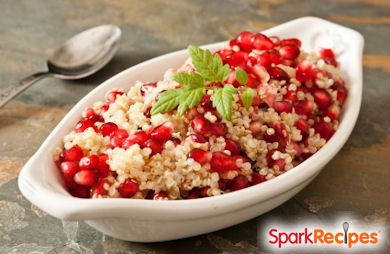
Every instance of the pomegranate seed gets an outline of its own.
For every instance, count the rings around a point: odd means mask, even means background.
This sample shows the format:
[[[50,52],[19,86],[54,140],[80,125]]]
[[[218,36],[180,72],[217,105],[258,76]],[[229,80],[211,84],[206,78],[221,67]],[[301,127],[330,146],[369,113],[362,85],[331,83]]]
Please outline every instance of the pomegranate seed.
[[[240,152],[240,145],[236,142],[230,139],[225,139],[225,150],[229,150],[231,152],[231,156],[238,155]]]
[[[251,75],[248,75],[248,82],[244,85],[251,88],[259,88],[260,84],[260,83],[256,78]]]
[[[196,187],[191,190],[190,191],[187,197],[187,199],[195,199],[200,198],[202,197],[201,190],[201,189]]]
[[[261,98],[259,94],[257,93],[256,93],[253,99],[252,106],[254,107],[258,107],[261,103]]]
[[[251,39],[253,35],[253,33],[245,31],[243,32],[241,32],[237,37],[237,41],[239,46],[241,50],[249,52],[252,51],[252,44]]]
[[[312,76],[312,67],[310,62],[305,60],[298,64],[298,65],[296,69],[296,79],[301,82],[305,82],[311,80]]]
[[[267,52],[266,52],[262,54],[257,56],[257,64],[262,66],[266,69],[269,70],[271,66],[271,54]]]
[[[233,53],[233,51],[228,49],[222,49],[224,50],[217,51],[217,52],[221,58],[223,62],[225,62],[230,58]]]
[[[149,139],[149,137],[144,131],[140,131],[131,135],[125,139],[122,145],[122,148],[127,149],[131,147],[132,145],[137,144],[142,148],[143,147],[145,142]]]
[[[101,115],[103,115],[109,108],[110,104],[108,103],[104,103],[101,109],[100,114]]]
[[[208,139],[201,135],[197,134],[193,134],[188,137],[190,137],[192,141],[199,143],[204,143],[208,142]]]
[[[226,190],[226,186],[227,184],[226,180],[222,179],[219,179],[218,184],[219,185],[219,189],[223,191]]]
[[[76,125],[75,129],[77,133],[83,132],[87,129],[91,127],[96,131],[96,128],[93,121],[89,119],[86,119],[79,121]]]
[[[299,39],[293,38],[287,38],[289,39],[284,39],[280,41],[280,45],[282,46],[289,45],[294,45],[299,48],[301,47],[301,41]]]
[[[275,46],[279,46],[280,44],[280,38],[277,36],[270,36],[269,38],[272,42],[274,45]]]
[[[282,80],[289,81],[289,77],[287,73],[285,71],[278,67],[271,67],[269,74],[270,74],[271,79],[279,80],[280,81]]]
[[[161,143],[162,143],[166,142],[170,137],[171,139],[172,132],[172,128],[173,124],[170,122],[166,122],[157,127],[151,132],[150,137],[155,140]]]
[[[243,51],[241,51],[233,53],[231,57],[228,61],[228,62],[231,66],[232,67],[240,67],[245,68],[245,63],[247,62],[248,58],[248,53],[247,53]]]
[[[211,170],[215,172],[225,172],[238,169],[237,165],[235,160],[226,154],[222,152],[215,152],[212,154],[212,158],[210,163],[211,167]]]
[[[227,134],[227,130],[226,126],[222,123],[215,123],[213,124],[212,125],[213,133],[217,136],[225,136]]]
[[[66,162],[62,162],[60,165],[60,167],[66,181],[71,182],[73,181],[73,178],[75,174],[79,171],[79,167],[77,162],[75,161],[68,161]]]
[[[297,129],[299,129],[303,138],[302,140],[305,140],[307,137],[309,133],[309,127],[308,123],[304,120],[302,119],[300,119],[296,121],[295,125]]]
[[[63,157],[64,161],[79,161],[84,155],[83,151],[77,144],[69,149],[64,150],[63,153]]]
[[[128,136],[128,134],[126,130],[122,129],[118,129],[112,133],[111,140],[111,144],[112,148],[118,147],[122,147],[123,144],[125,140]]]
[[[231,48],[235,47],[235,46],[239,47],[239,44],[237,40],[235,39],[234,39],[230,41],[229,44]]]
[[[251,185],[255,185],[261,183],[265,181],[265,177],[264,176],[259,174],[260,173],[252,173],[251,176],[252,179],[250,183]]]
[[[142,85],[140,89],[141,95],[144,96],[146,94],[151,92],[153,88],[155,88],[157,85],[157,83],[153,82],[149,83],[147,83]]]
[[[285,161],[284,159],[280,159],[274,160],[272,157],[275,152],[277,152],[277,150],[272,150],[268,152],[266,156],[268,167],[273,168],[277,167],[279,170],[283,170],[285,166]]]
[[[270,55],[270,59],[272,63],[276,65],[281,63],[281,60],[279,51],[275,49],[272,49],[268,51]]]
[[[74,181],[78,184],[85,186],[91,186],[95,184],[97,179],[97,176],[96,171],[92,170],[81,170],[74,175]]]
[[[246,177],[242,175],[237,175],[233,180],[229,182],[227,187],[232,191],[236,191],[242,189],[243,189],[249,186],[249,182],[247,178],[248,177]]]
[[[152,198],[154,200],[168,200],[168,197],[166,193],[164,192],[158,192],[160,193],[155,193]]]
[[[300,115],[304,115],[309,117],[312,113],[313,109],[313,104],[311,101],[307,100],[302,100],[294,102],[293,106],[295,110],[296,113]]]
[[[300,156],[302,154],[302,150],[300,146],[296,143],[295,142],[291,142],[290,145],[293,146],[293,147],[295,151],[295,156]]]
[[[99,180],[93,187],[91,191],[93,195],[94,194],[103,195],[108,195],[108,191],[104,188],[104,185],[108,183],[107,180]]]
[[[327,111],[327,116],[332,120],[338,120],[340,116],[340,107],[338,105],[334,104],[330,106]]]
[[[118,127],[115,123],[109,122],[107,122],[103,124],[99,129],[100,133],[104,136],[109,136],[115,131],[119,128]]]
[[[197,116],[191,121],[191,125],[195,133],[196,133],[203,136],[208,137],[212,135],[211,123],[206,119],[202,116]]]
[[[106,94],[106,101],[110,103],[116,102],[115,101],[118,95],[119,96],[124,94],[124,92],[120,91],[113,90],[115,91],[110,91],[110,92]]]
[[[272,126],[279,138],[280,138],[286,141],[286,140],[288,136],[287,130],[285,124],[282,123],[278,121],[275,121]]]
[[[98,166],[99,161],[99,157],[96,155],[90,155],[85,157],[84,157],[80,160],[79,164],[80,170],[89,170],[96,169]]]
[[[109,158],[107,154],[101,154],[98,156],[98,160],[99,159],[97,168],[99,172],[99,176],[100,178],[104,178],[108,176],[109,170],[109,166],[107,162],[107,161]]]
[[[282,46],[279,50],[279,54],[280,52],[281,57],[292,60],[296,59],[299,56],[300,52],[299,48],[297,46],[293,45],[284,45],[286,46]]]
[[[264,134],[262,138],[262,139],[268,143],[274,143],[279,141],[279,139],[276,133],[272,134],[264,133]]]
[[[181,140],[177,138],[174,137],[170,139],[173,143],[175,146],[180,144],[181,142]]]
[[[347,91],[345,87],[341,87],[337,89],[337,99],[341,106],[342,105],[343,105],[346,99],[348,91],[347,93]]]
[[[320,54],[321,58],[328,64],[330,64],[336,67],[338,66],[334,52],[330,49],[324,49],[326,48],[322,49],[321,48]]]
[[[70,191],[71,195],[79,198],[89,198],[90,196],[90,188],[85,186],[78,186]]]
[[[326,91],[322,89],[315,90],[312,94],[314,98],[314,100],[321,110],[322,109],[326,109],[328,108],[332,101],[332,99],[329,93]]]
[[[256,33],[258,34],[253,35],[251,39],[251,41],[253,45],[254,48],[260,50],[269,50],[273,48],[274,46],[273,42],[266,36],[260,33]]]
[[[161,153],[163,149],[163,145],[156,141],[151,139],[148,140],[144,143],[144,147],[150,148],[152,151],[151,156],[152,156],[158,153]]]
[[[313,127],[314,127],[315,131],[320,134],[320,136],[326,140],[327,141],[331,138],[334,132],[334,128],[332,124],[330,123],[322,122],[318,122],[320,123],[315,123]]]
[[[212,155],[210,152],[205,151],[201,149],[195,148],[190,152],[189,157],[194,159],[197,162],[202,165],[203,165],[210,162]]]
[[[273,107],[277,113],[281,113],[283,112],[290,113],[292,109],[292,106],[290,102],[284,101],[276,101],[273,103]]]
[[[130,198],[134,196],[139,190],[139,186],[137,182],[136,181],[132,179],[128,179],[117,188],[118,192],[120,193],[121,197],[126,198]]]
[[[98,115],[92,108],[87,108],[85,112],[86,118],[87,119],[88,119],[94,122],[103,122],[104,118],[103,120],[102,116]]]

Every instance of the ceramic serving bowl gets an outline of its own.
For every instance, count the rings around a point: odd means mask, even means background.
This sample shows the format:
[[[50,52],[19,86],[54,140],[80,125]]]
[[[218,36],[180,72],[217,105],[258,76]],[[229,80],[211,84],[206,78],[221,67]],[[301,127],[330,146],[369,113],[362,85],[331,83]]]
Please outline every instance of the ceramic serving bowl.
[[[141,242],[163,241],[193,236],[221,229],[256,217],[280,205],[295,195],[313,180],[342,147],[350,135],[357,119],[361,103],[362,91],[362,54],[364,41],[362,36],[354,30],[314,17],[303,17],[264,31],[268,35],[276,35],[283,38],[296,37],[300,39],[305,50],[314,50],[320,47],[333,47],[338,54],[342,74],[350,88],[348,97],[343,109],[341,122],[335,134],[323,148],[298,166],[271,180],[242,190],[214,197],[190,200],[164,201],[125,199],[81,199],[71,196],[65,189],[60,173],[53,160],[52,151],[61,144],[62,137],[74,127],[83,110],[98,100],[102,100],[109,89],[116,87],[127,89],[138,80],[145,82],[163,79],[163,74],[168,68],[181,66],[188,57],[187,51],[183,50],[158,57],[132,67],[114,76],[93,90],[78,103],[74,107],[57,126],[30,160],[26,163],[19,176],[19,188],[26,198],[44,211],[57,218],[67,220],[82,220],[103,233],[119,239]],[[223,47],[224,42],[204,46],[213,51]]]

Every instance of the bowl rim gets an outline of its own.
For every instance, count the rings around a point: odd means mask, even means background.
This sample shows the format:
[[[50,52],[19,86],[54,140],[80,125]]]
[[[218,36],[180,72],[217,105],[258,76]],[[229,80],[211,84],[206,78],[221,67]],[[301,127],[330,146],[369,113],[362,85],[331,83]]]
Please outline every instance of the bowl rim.
[[[19,176],[19,187],[23,195],[33,203],[53,216],[65,219],[93,219],[111,217],[128,217],[147,210],[153,214],[161,213],[161,217],[181,219],[201,217],[218,213],[225,213],[240,209],[245,206],[250,206],[286,192],[318,174],[323,166],[332,159],[345,143],[350,135],[357,120],[360,109],[362,97],[362,54],[364,42],[363,36],[354,30],[316,17],[301,17],[262,32],[272,34],[289,27],[316,23],[323,26],[329,26],[346,32],[356,40],[356,49],[358,56],[355,63],[360,69],[360,74],[356,78],[357,82],[353,84],[354,96],[348,96],[348,100],[351,100],[349,108],[344,111],[342,121],[332,138],[317,152],[312,156],[292,169],[275,178],[257,185],[251,186],[241,190],[216,196],[199,199],[185,200],[173,200],[157,202],[153,200],[111,198],[103,199],[82,199],[74,197],[69,194],[65,195],[51,191],[36,180],[27,179],[33,176],[31,170],[36,164],[40,165],[41,157],[48,152],[46,148],[51,140],[57,138],[57,133],[69,119],[73,118],[75,114],[84,108],[84,102],[89,98],[94,97],[97,92],[107,88],[117,80],[130,75],[135,70],[162,59],[186,53],[186,49],[162,55],[131,67],[113,76],[92,90],[75,105],[60,122],[47,138],[38,150],[30,159],[22,169]],[[219,48],[226,41],[201,46],[212,49]],[[31,193],[26,185],[43,195],[38,198]],[[122,214],[122,209],[134,211],[126,215]],[[191,211],[190,215],[184,215],[184,211]],[[95,213],[98,209],[102,213]],[[111,215],[105,215],[109,211]],[[64,204],[72,204],[71,206]]]

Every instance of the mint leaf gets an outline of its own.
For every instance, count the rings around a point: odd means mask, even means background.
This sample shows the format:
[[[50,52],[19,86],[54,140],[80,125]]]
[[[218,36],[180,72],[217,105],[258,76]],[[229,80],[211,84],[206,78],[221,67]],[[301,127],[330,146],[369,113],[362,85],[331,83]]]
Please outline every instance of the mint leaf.
[[[203,78],[203,77],[196,73],[190,73],[178,72],[173,75],[173,80],[180,84],[184,85],[185,86],[191,86],[198,87],[205,86],[205,81]]]
[[[237,89],[232,86],[232,85],[228,84],[223,87],[224,88],[219,88],[214,90],[213,99],[213,105],[217,110],[222,117],[227,120],[231,120],[232,108],[232,102],[234,98],[233,95],[237,93]]]
[[[159,98],[156,104],[154,104],[151,110],[151,115],[154,115],[160,113],[165,113],[170,111],[174,109],[179,103],[179,97],[181,93],[181,89],[172,89],[164,92],[160,94]]]
[[[187,86],[180,89],[181,90],[180,95],[178,99],[179,100],[178,115],[181,116],[185,113],[187,109],[191,109],[201,101],[206,92],[206,88],[204,86],[202,87],[191,86]]]
[[[226,69],[223,64],[222,60],[217,53],[214,57],[209,49],[202,49],[191,44],[188,48],[189,53],[192,59],[192,62],[196,69],[199,74],[207,80],[213,82],[223,82],[225,77],[227,78]],[[221,69],[223,68],[225,68],[222,72]]]
[[[245,85],[248,81],[248,77],[246,72],[241,68],[239,67],[238,66],[235,70],[236,79],[241,85]]]
[[[254,90],[250,88],[246,88],[242,93],[242,97],[241,98],[244,105],[246,109],[249,109],[253,102],[254,96],[255,96],[255,92]]]

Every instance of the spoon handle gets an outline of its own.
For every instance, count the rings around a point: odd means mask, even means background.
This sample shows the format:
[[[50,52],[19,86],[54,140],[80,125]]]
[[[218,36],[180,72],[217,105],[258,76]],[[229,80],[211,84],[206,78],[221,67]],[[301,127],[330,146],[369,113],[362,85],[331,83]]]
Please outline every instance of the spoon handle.
[[[2,90],[0,90],[0,108],[6,104],[13,98],[20,93],[29,87],[33,84],[41,79],[50,75],[48,72],[38,72],[27,77],[22,80],[16,85],[10,86]]]

